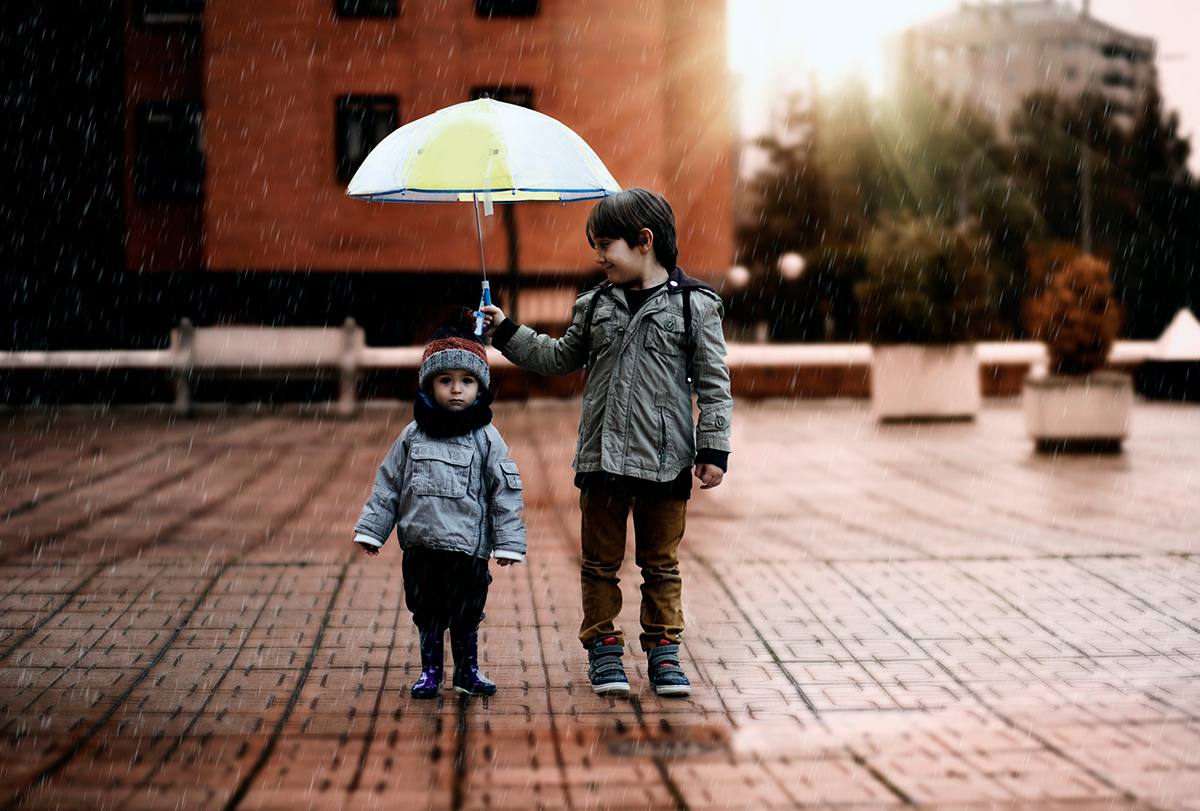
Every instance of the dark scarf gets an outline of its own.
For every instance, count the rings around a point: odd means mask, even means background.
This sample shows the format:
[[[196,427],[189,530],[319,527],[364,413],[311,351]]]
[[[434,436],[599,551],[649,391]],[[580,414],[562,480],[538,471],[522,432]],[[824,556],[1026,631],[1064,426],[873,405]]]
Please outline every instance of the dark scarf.
[[[440,407],[425,393],[419,391],[414,402],[414,418],[419,427],[426,433],[435,438],[444,438],[465,435],[492,422],[492,412],[489,406],[493,401],[493,395],[490,389],[485,389],[471,406],[459,412],[451,412]]]

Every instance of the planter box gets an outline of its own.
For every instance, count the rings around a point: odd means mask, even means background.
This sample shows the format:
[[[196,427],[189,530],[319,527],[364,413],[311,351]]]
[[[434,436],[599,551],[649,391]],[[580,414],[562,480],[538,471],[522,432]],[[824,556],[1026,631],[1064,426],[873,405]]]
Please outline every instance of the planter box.
[[[891,345],[876,347],[871,370],[871,396],[874,413],[878,419],[886,421],[911,420],[946,420],[973,419],[980,407],[981,392],[978,362],[973,344],[946,345]]]
[[[1032,375],[1025,380],[1023,401],[1027,430],[1040,452],[1074,451],[1115,453],[1121,451],[1121,444],[1127,435],[1134,399],[1131,375],[1111,372],[1094,372],[1088,375],[1077,376],[1046,374]]]

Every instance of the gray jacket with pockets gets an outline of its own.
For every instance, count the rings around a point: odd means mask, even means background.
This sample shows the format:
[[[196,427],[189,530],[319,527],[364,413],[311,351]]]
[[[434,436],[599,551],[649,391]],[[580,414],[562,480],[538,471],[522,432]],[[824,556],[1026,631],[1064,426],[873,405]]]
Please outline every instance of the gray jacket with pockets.
[[[462,436],[434,439],[413,422],[406,427],[380,466],[370,496],[355,527],[355,534],[373,538],[382,546],[395,526],[400,547],[420,546],[469,554],[484,559],[499,551],[523,556],[526,550],[526,529],[520,517],[523,506],[522,485],[516,464],[508,458],[506,444],[491,423]]]
[[[581,369],[585,361],[584,340],[590,340],[589,371],[584,390],[574,468],[577,473],[602,472],[660,482],[670,481],[694,462],[697,449],[730,451],[732,400],[722,325],[722,304],[715,292],[675,269],[664,286],[631,315],[622,287],[605,285],[582,293],[573,306],[571,324],[562,338],[554,339],[523,325],[497,348],[519,367],[546,375],[565,375]],[[694,344],[693,383],[687,381],[685,322],[682,289],[689,286]],[[591,297],[600,296],[593,311],[589,336],[583,332]],[[699,412],[698,423],[693,423],[693,390]]]

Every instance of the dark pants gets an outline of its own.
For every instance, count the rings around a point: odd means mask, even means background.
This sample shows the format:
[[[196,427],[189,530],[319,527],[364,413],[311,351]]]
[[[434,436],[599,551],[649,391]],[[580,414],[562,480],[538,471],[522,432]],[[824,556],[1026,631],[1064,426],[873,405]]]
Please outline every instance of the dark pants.
[[[580,503],[582,514],[581,538],[582,546],[581,582],[583,617],[579,637],[586,647],[599,638],[614,637],[623,645],[623,634],[613,626],[623,604],[618,574],[625,556],[628,518],[632,510],[635,538],[635,562],[641,570],[641,648],[650,651],[662,638],[677,644],[684,626],[681,602],[681,583],[678,549],[684,533],[687,501],[654,495],[632,496],[613,490],[591,488],[581,492]]]
[[[406,605],[412,614],[415,625],[423,633],[440,633],[449,628],[453,635],[474,632],[482,619],[489,586],[492,580],[488,567],[488,561],[468,554],[417,546],[403,551],[402,568]]]

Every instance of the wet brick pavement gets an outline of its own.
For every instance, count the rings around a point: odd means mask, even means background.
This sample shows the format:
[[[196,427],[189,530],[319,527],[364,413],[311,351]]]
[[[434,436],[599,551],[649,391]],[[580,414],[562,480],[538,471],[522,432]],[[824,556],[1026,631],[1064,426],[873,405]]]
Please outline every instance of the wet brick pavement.
[[[990,400],[976,423],[877,426],[861,402],[774,401],[738,405],[732,471],[722,487],[693,499],[685,545],[686,664],[697,688],[689,699],[661,700],[648,691],[641,655],[628,657],[634,693],[625,701],[593,696],[576,633],[578,512],[569,470],[579,401],[498,405],[495,418],[523,472],[531,552],[528,565],[497,570],[482,636],[484,670],[502,686],[492,700],[412,702],[406,692],[418,669],[414,630],[403,604],[398,551],[368,560],[348,539],[378,462],[408,418],[404,407],[375,406],[355,420],[331,420],[314,408],[211,411],[181,422],[156,409],[0,413],[0,809],[891,809],[1200,809],[1200,408],[1139,403],[1126,453],[1115,457],[1038,457],[1024,436],[1018,403]],[[637,572],[627,564],[623,626],[636,635]]]

